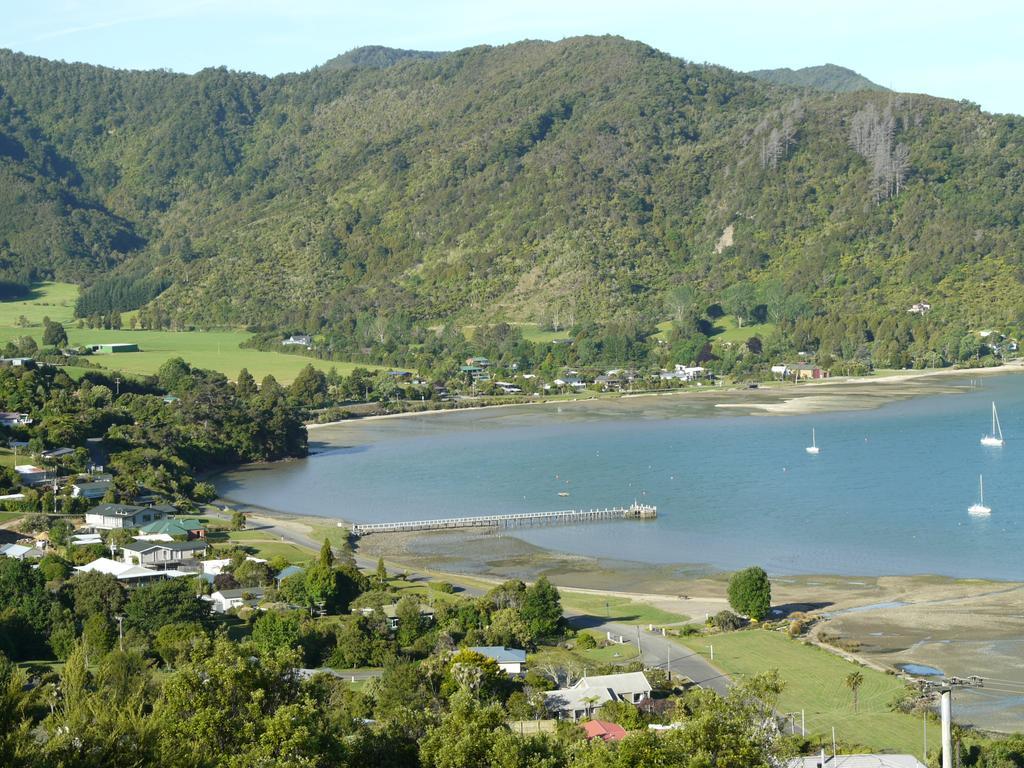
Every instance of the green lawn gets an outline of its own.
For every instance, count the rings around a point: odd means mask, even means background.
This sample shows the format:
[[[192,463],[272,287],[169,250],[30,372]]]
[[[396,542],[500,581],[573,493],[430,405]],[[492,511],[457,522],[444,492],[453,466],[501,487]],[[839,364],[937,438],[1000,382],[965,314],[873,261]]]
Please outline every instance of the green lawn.
[[[714,665],[736,679],[776,668],[786,683],[779,706],[783,712],[805,712],[808,735],[831,736],[831,728],[835,726],[837,739],[848,745],[858,745],[874,751],[920,754],[922,746],[922,723],[919,717],[890,711],[890,704],[903,694],[904,684],[898,677],[855,665],[824,650],[776,632],[755,629],[700,638],[684,638],[681,642],[707,658],[709,644],[714,646]],[[843,682],[850,673],[859,670],[863,676],[858,709],[854,711],[851,692]],[[930,753],[938,746],[938,728],[929,730]]]
[[[715,327],[716,333],[711,339],[715,342],[744,342],[753,336],[758,336],[762,338],[774,331],[776,327],[774,323],[752,324],[746,324],[740,327],[733,316],[725,316],[716,320]]]
[[[616,621],[642,625],[647,624],[670,624],[688,621],[689,617],[668,612],[644,603],[635,602],[627,598],[619,597],[607,597],[603,595],[575,592],[564,589],[560,589],[561,601],[564,608],[571,611],[609,619]]]
[[[537,323],[515,323],[520,329],[524,340],[534,343],[549,343],[555,340],[570,338],[569,330],[565,329],[558,331],[554,331],[542,330]]]
[[[245,331],[189,331],[185,332],[84,329],[75,328],[72,322],[73,307],[78,290],[77,286],[60,283],[44,283],[39,286],[30,299],[23,301],[0,302],[0,344],[29,334],[42,344],[42,317],[49,316],[51,320],[65,322],[70,345],[77,346],[104,343],[131,342],[139,344],[140,353],[98,354],[91,358],[97,365],[129,374],[154,374],[168,358],[178,356],[197,367],[220,371],[232,380],[244,366],[259,380],[269,373],[282,383],[290,383],[308,363],[324,371],[334,367],[343,375],[349,374],[356,364],[318,360],[297,355],[241,348],[240,344],[251,336]],[[24,315],[33,325],[27,328],[17,326],[18,317]]]
[[[49,317],[52,321],[66,323],[71,321],[79,290],[77,286],[65,283],[42,283],[35,286],[27,300],[0,302],[0,326],[15,326],[22,315],[35,326],[41,326],[43,317]]]
[[[610,645],[606,647],[586,650],[569,650],[564,648],[543,646],[535,653],[529,654],[527,667],[536,669],[540,666],[550,664],[557,666],[575,666],[585,668],[587,664],[599,665],[616,664],[625,664],[636,659],[638,652],[635,646],[630,644],[623,645]]]
[[[6,523],[24,516],[27,513],[21,512],[6,512],[0,511],[0,525],[6,524]]]

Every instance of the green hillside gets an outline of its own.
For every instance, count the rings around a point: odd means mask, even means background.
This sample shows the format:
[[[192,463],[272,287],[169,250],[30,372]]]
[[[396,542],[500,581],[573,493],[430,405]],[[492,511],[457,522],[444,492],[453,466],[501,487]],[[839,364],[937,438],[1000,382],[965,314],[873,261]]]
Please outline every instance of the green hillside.
[[[779,85],[807,88],[830,92],[845,93],[855,91],[889,91],[885,87],[881,86],[852,70],[832,64],[795,69],[783,68],[751,71],[747,73],[754,78]]]
[[[714,334],[707,306],[774,331],[765,344],[775,355],[804,351],[890,366],[948,363],[982,353],[964,342],[972,328],[991,327],[1016,336],[1024,307],[1021,213],[1024,208],[1024,124],[1015,116],[992,116],[967,103],[884,92],[823,93],[777,86],[723,68],[689,63],[619,37],[595,37],[466,49],[438,56],[371,47],[309,72],[272,78],[214,68],[187,75],[113,70],[0,52],[0,173],[18,181],[0,187],[0,266],[14,290],[34,279],[69,279],[84,284],[79,315],[134,310],[147,328],[248,328],[263,333],[303,331],[325,335],[336,357],[407,364],[446,327],[500,322],[569,328],[576,343],[568,364],[696,358]],[[925,318],[905,311],[923,299],[934,308]],[[674,323],[662,346],[651,340],[666,319]]]

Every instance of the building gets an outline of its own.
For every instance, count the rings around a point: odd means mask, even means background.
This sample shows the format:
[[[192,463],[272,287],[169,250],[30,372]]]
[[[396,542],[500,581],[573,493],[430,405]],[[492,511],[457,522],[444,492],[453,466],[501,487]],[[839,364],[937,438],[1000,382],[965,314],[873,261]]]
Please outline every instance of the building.
[[[906,311],[909,313],[923,315],[928,313],[932,306],[927,302],[922,301],[914,304]]]
[[[521,649],[509,648],[502,646],[487,646],[483,647],[471,647],[470,650],[493,660],[497,662],[499,667],[510,676],[523,674],[525,670],[526,658],[526,651]]]
[[[48,450],[42,452],[41,456],[44,460],[51,461],[56,461],[67,458],[75,454],[75,449],[68,447],[62,447]]]
[[[620,741],[625,738],[627,734],[625,729],[621,726],[615,723],[599,720],[591,720],[581,725],[585,733],[585,737],[589,741],[597,738],[607,742],[615,742]]]
[[[117,579],[131,585],[147,583],[168,578],[177,575],[175,571],[159,571],[106,558],[99,558],[83,566],[76,567],[74,570],[85,573],[96,572],[111,575]]]
[[[6,557],[17,560],[36,559],[42,558],[45,553],[40,549],[35,546],[26,545],[14,543],[0,545],[0,556]]]
[[[872,754],[828,755],[821,754],[790,759],[786,764],[786,768],[927,768],[915,756],[904,754]]]
[[[805,363],[801,363],[789,366],[790,373],[795,380],[815,380],[829,377],[829,373],[813,364]]]
[[[213,578],[223,573],[225,568],[232,562],[231,559],[221,558],[223,559],[212,559],[201,561],[199,565],[202,573]],[[246,556],[245,560],[258,563],[267,563],[266,559],[259,558],[251,556]]]
[[[789,367],[785,364],[776,364],[772,365],[770,370],[772,374],[778,376],[782,379],[784,379],[788,377],[790,373]]]
[[[32,465],[24,464],[26,465],[16,465],[14,468],[22,485],[35,486],[47,482],[48,476],[48,470],[44,468]]]
[[[312,348],[312,341],[311,336],[303,334],[298,334],[296,335],[292,335],[282,341],[282,345],[287,346],[301,346],[305,348]]]
[[[29,425],[33,423],[33,419],[26,413],[4,412],[0,412],[0,426],[11,427]]]
[[[104,530],[121,529],[132,529],[139,528],[154,521],[163,519],[166,513],[160,509],[130,505],[116,504],[103,504],[88,511],[85,516],[85,522],[86,526]]]
[[[95,353],[106,353],[110,354],[136,352],[140,351],[137,343],[130,343],[124,342],[122,343],[104,343],[91,346],[91,350]]]
[[[80,497],[89,500],[98,500],[104,497],[111,486],[110,480],[106,481],[81,481],[77,482],[72,485],[72,496],[77,498]]]
[[[389,629],[394,630],[398,628],[399,624],[399,620],[397,614],[397,604],[389,604],[381,607],[381,611],[387,619]],[[435,618],[434,610],[431,605],[421,604],[419,606],[420,617],[429,622],[433,622]],[[360,610],[362,614],[368,616],[372,615],[375,609],[371,607],[367,607]]]
[[[161,519],[143,526],[139,530],[140,534],[134,538],[138,540],[155,541],[164,541],[205,539],[207,531],[202,524],[192,520],[170,519]]]
[[[220,613],[225,613],[230,610],[248,606],[255,606],[265,598],[265,591],[262,587],[237,588],[236,589],[220,590],[202,598],[212,603],[213,611]]]
[[[277,586],[279,587],[283,581],[291,576],[304,573],[305,569],[303,567],[296,565],[289,565],[279,571],[274,577]]]
[[[466,359],[466,366],[474,366],[483,369],[488,367],[491,365],[491,361],[485,357],[478,356],[474,356]]]
[[[545,693],[545,707],[557,717],[571,719],[575,721],[589,716],[602,705],[611,701],[622,701],[634,704],[638,704],[650,695],[652,688],[643,672],[635,672],[600,676],[584,677],[571,687]]]
[[[161,569],[174,568],[192,561],[205,552],[208,546],[205,541],[188,541],[184,542],[172,541],[135,541],[122,546],[122,550],[124,562],[147,567],[152,567]]]

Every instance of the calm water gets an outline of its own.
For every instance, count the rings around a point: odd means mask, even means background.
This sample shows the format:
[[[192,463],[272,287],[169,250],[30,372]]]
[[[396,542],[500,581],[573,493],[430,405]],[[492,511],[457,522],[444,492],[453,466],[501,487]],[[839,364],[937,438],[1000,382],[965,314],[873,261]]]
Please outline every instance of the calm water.
[[[831,573],[867,575],[925,573],[1007,579],[1024,579],[1021,557],[1024,546],[1024,375],[987,378],[982,389],[891,403],[874,410],[795,416],[749,416],[724,413],[708,417],[673,417],[673,406],[643,406],[641,411],[542,407],[482,411],[373,422],[310,433],[323,452],[304,461],[236,472],[219,480],[220,492],[233,499],[287,512],[373,521],[606,506],[640,500],[658,505],[658,520],[523,530],[515,534],[528,541],[564,552],[660,563],[703,563],[726,569],[758,562],[776,574]],[[989,429],[990,401],[997,401],[1007,446],[984,449],[977,441]],[[971,519],[966,510],[977,498],[979,472],[985,475],[985,502],[994,509],[990,519]],[[812,426],[816,429],[820,455],[806,455]]]

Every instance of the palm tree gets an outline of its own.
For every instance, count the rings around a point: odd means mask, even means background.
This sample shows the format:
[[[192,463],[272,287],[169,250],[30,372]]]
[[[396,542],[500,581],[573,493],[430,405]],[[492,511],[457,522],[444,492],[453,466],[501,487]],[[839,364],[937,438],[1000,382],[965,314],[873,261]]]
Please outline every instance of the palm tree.
[[[858,707],[858,691],[864,680],[863,675],[860,671],[854,671],[847,675],[845,679],[845,684],[852,692],[854,708],[856,713]]]

